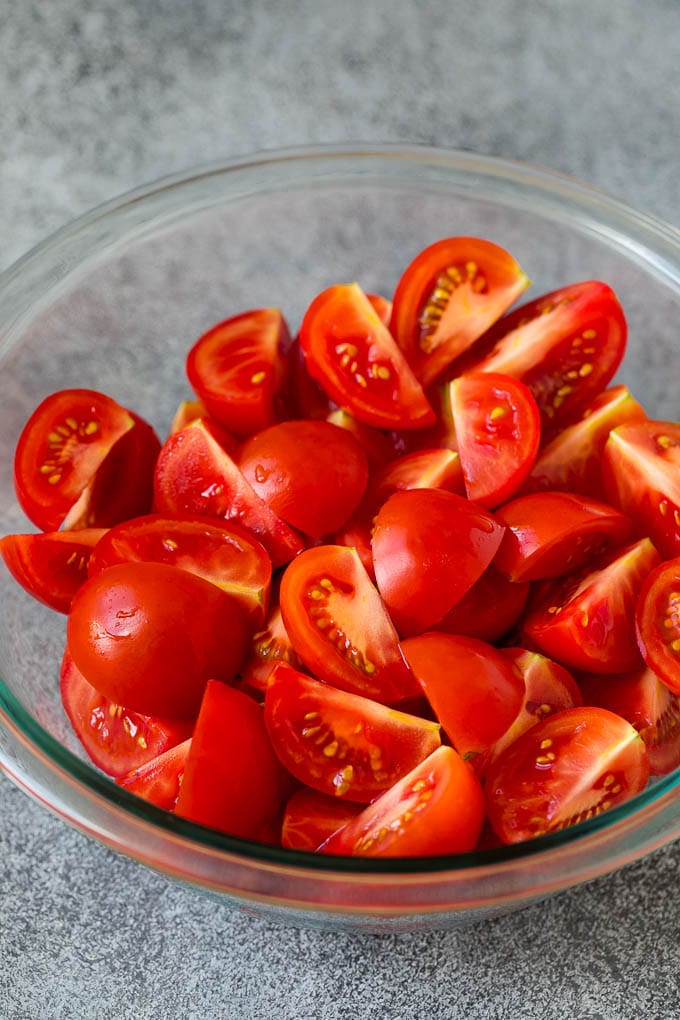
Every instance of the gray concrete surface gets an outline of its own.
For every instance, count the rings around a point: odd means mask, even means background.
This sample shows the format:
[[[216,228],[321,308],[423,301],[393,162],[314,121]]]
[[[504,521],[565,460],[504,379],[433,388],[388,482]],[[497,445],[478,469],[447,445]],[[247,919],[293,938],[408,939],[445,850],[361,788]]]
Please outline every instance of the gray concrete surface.
[[[272,146],[343,140],[422,141],[530,160],[578,175],[680,226],[678,171],[680,128],[680,6],[673,0],[544,0],[450,1],[293,0],[164,0],[0,0],[0,268],[66,220],[127,188],[195,163]],[[680,843],[607,877],[526,910],[461,932],[391,936],[357,936],[288,929],[221,908],[84,839],[0,778],[0,1017],[4,1020],[144,1020],[148,1018],[426,1018],[599,1018],[670,1018],[680,1015]]]

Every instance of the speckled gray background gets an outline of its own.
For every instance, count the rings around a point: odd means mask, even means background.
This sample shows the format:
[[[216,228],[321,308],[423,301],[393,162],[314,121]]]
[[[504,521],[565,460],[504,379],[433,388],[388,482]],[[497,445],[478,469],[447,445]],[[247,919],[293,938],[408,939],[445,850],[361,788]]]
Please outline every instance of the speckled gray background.
[[[673,0],[502,0],[464,4],[453,0],[308,0],[301,2],[210,0],[22,0],[0,0],[0,268],[75,214],[127,188],[195,163],[269,147],[310,142],[353,140],[421,141],[522,158],[571,172],[680,225],[680,6]],[[680,1015],[680,845],[519,914],[454,933],[361,937],[286,929],[223,908],[166,882],[71,831],[2,779],[0,783],[0,1017],[4,1020],[142,1020],[154,1018],[376,1018],[670,1018]]]

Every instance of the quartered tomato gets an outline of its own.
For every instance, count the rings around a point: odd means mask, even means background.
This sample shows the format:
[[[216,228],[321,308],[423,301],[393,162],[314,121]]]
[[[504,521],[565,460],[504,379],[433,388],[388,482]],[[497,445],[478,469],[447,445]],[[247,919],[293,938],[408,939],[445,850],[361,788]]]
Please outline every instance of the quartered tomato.
[[[526,605],[530,589],[529,582],[516,583],[507,579],[492,562],[480,577],[466,593],[432,629],[440,632],[476,638],[488,642],[495,642],[507,634],[519,619]]]
[[[281,844],[284,848],[314,852],[317,847],[362,810],[362,805],[343,800],[320,793],[315,790],[303,788],[295,792],[286,805],[281,830]]]
[[[611,432],[605,446],[602,461],[602,469],[608,499],[632,519],[640,535],[649,535],[663,557],[670,558],[680,556],[680,424],[658,421],[648,421],[621,425]]]
[[[266,690],[269,677],[274,667],[280,663],[284,663],[299,671],[304,671],[305,665],[295,651],[284,625],[280,608],[278,602],[271,606],[263,628],[253,634],[250,647],[240,669],[240,676],[237,686],[261,701]]]
[[[472,769],[453,748],[443,745],[386,792],[335,833],[318,848],[321,853],[379,857],[389,857],[441,855],[465,852],[474,849],[481,832],[484,818],[484,800],[481,786]]]
[[[173,811],[177,803],[192,739],[187,740],[171,748],[139,767],[116,779],[117,785],[167,811]]]
[[[306,357],[307,368],[332,399],[360,421],[379,428],[418,429],[434,423],[434,413],[403,355],[369,300],[357,284],[333,286],[320,294],[308,308],[300,328],[300,342]]]
[[[340,546],[320,546],[303,552],[288,566],[281,581],[280,604],[285,626],[295,650],[313,674],[338,688],[389,704],[420,693],[417,683],[405,662],[398,644],[398,637],[380,596],[368,577],[355,550]]]
[[[283,665],[278,665],[269,679],[265,697],[265,722],[272,745],[281,762],[295,778],[320,792],[352,801],[367,803],[390,787],[440,745],[439,724],[391,709],[367,698],[341,691]]]
[[[186,369],[189,382],[211,415],[235,436],[244,437],[268,426],[276,420],[275,399],[283,385],[285,376],[285,354],[290,344],[289,331],[281,312],[274,308],[263,308],[245,312],[216,325],[198,339],[187,355]]]
[[[636,609],[636,628],[640,650],[647,664],[671,691],[680,695],[680,557],[659,564],[647,577],[640,593]]]
[[[498,373],[468,373],[451,383],[451,405],[458,450],[468,498],[487,508],[493,508],[508,500],[520,487],[533,467],[539,447],[541,431],[539,411],[531,392],[521,381]]]
[[[616,714],[597,707],[578,707],[560,712],[537,724],[517,740],[498,758],[487,776],[485,790],[487,809],[492,826],[504,843],[517,843],[590,819],[619,804],[642,790],[649,779],[649,763],[644,742],[631,724]]]
[[[88,576],[88,563],[93,549],[105,533],[105,529],[81,529],[73,532],[65,531],[19,535],[9,535],[0,539],[0,553],[12,575],[26,591],[39,601],[57,611],[67,613],[75,593]]]
[[[390,328],[415,374],[425,387],[429,386],[453,360],[461,354],[501,316],[528,286],[529,280],[513,257],[502,248],[486,240],[470,237],[453,237],[441,240],[424,249],[405,270],[395,290]]]

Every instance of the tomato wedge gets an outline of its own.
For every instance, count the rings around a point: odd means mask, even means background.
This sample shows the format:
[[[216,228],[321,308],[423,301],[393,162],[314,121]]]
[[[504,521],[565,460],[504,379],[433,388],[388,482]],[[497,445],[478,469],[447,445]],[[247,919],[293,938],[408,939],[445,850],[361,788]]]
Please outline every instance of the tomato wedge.
[[[285,380],[285,354],[290,344],[290,335],[282,313],[277,308],[263,308],[245,312],[216,325],[198,339],[187,355],[186,369],[189,382],[211,415],[235,436],[246,437],[276,421],[275,399]]]
[[[286,805],[281,829],[281,845],[286,848],[313,852],[323,842],[362,810],[362,805],[338,799],[310,789],[303,788],[295,792]]]
[[[639,648],[647,664],[667,687],[676,694],[680,694],[680,557],[660,564],[649,574],[641,591],[636,609],[636,626]]]
[[[116,779],[116,784],[131,793],[146,800],[167,811],[173,811],[176,806],[192,739],[188,739],[162,753],[145,764]]]
[[[461,354],[501,316],[529,285],[529,280],[513,257],[501,247],[483,239],[472,237],[452,237],[438,241],[421,251],[404,272],[395,290],[390,328],[416,376],[425,387],[429,386],[453,360]]]
[[[278,665],[270,676],[265,697],[265,722],[271,743],[280,761],[295,778],[320,792],[352,801],[367,803],[386,790],[440,745],[439,724],[389,708],[372,700],[339,690],[296,671],[285,665]]]
[[[441,746],[407,775],[324,842],[318,849],[322,853],[358,856],[387,857],[444,855],[470,851],[477,844],[484,820],[484,800],[481,786],[472,769],[452,747]]]
[[[280,663],[284,663],[299,671],[304,671],[305,665],[294,649],[284,625],[280,608],[278,602],[271,606],[266,620],[262,629],[257,631],[252,637],[250,649],[240,669],[240,676],[237,686],[261,701],[273,668]]]
[[[388,330],[366,296],[357,284],[332,286],[316,297],[305,314],[300,331],[300,342],[306,357],[307,368],[332,399],[360,421],[379,428],[418,429],[434,423],[434,413],[419,384]]]
[[[527,582],[514,583],[500,573],[492,561],[480,577],[465,594],[432,629],[440,632],[476,638],[488,642],[495,642],[507,634],[519,619],[526,605],[531,585]]]
[[[40,602],[59,612],[67,613],[75,594],[88,575],[88,563],[93,549],[105,533],[105,529],[81,529],[73,532],[65,531],[19,535],[9,535],[0,539],[0,554],[12,575],[27,592]]]
[[[533,727],[516,741],[498,758],[487,776],[485,790],[488,815],[494,830],[504,843],[512,844],[564,828],[592,818],[617,805],[644,789],[649,777],[649,762],[644,742],[630,723],[613,713],[597,707],[579,707],[556,713]]]
[[[296,652],[314,675],[341,689],[389,704],[420,693],[418,685],[405,662],[398,644],[398,637],[380,596],[371,582],[355,550],[340,546],[321,546],[303,551],[287,568],[281,581],[280,605],[285,626]]]

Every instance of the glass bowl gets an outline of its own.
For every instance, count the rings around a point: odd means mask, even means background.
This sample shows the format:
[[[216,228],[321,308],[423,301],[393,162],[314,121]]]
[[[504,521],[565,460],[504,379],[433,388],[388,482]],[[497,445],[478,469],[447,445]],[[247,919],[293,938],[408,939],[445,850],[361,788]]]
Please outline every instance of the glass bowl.
[[[163,436],[179,402],[189,394],[182,367],[189,344],[213,322],[253,306],[279,305],[294,329],[311,297],[329,284],[357,279],[366,290],[390,294],[403,268],[422,247],[445,235],[480,235],[509,248],[534,282],[530,295],[587,278],[602,278],[618,291],[630,323],[630,349],[619,377],[656,417],[676,418],[680,311],[680,233],[572,179],[519,163],[419,147],[364,147],[293,150],[234,160],[145,187],[95,210],[54,235],[0,277],[0,418],[4,443],[0,480],[0,533],[27,531],[12,490],[12,451],[23,424],[36,404],[52,390],[74,386],[100,388],[149,419]],[[382,860],[325,857],[256,845],[212,832],[168,814],[122,791],[86,762],[62,712],[57,676],[64,639],[64,618],[30,601],[3,569],[0,573],[0,760],[9,777],[39,801],[89,835],[172,878],[240,907],[297,923],[374,930],[444,927],[499,914],[624,865],[680,835],[680,772],[663,778],[621,807],[565,831],[521,845],[452,857]]]

